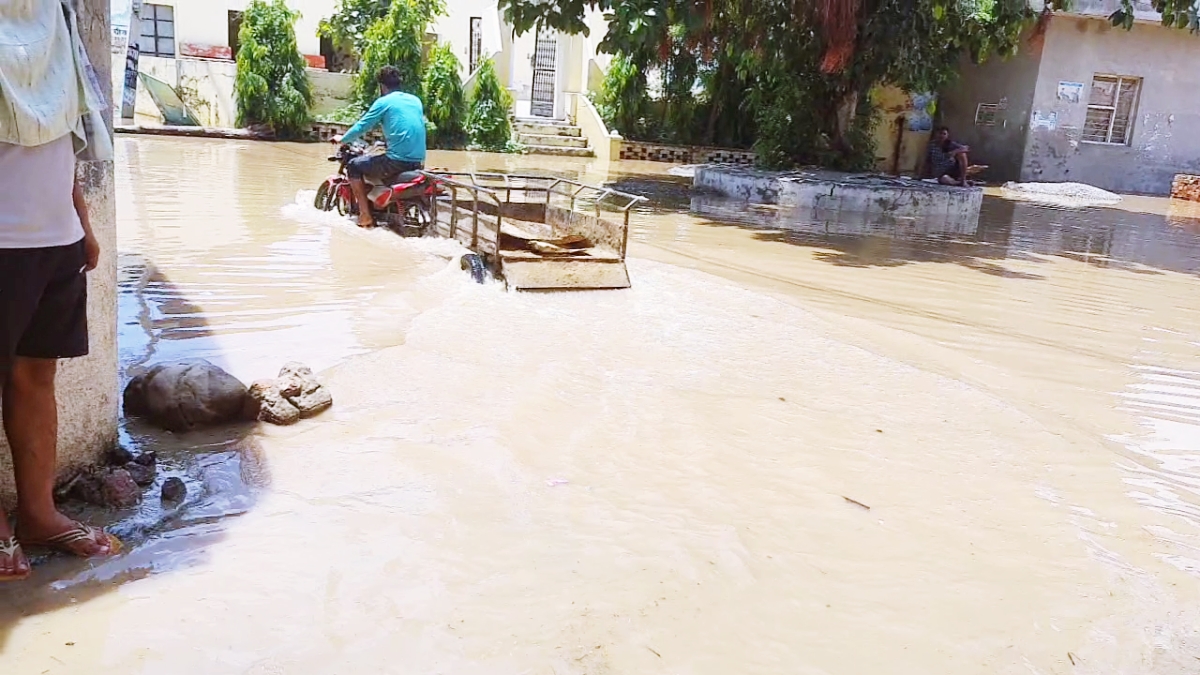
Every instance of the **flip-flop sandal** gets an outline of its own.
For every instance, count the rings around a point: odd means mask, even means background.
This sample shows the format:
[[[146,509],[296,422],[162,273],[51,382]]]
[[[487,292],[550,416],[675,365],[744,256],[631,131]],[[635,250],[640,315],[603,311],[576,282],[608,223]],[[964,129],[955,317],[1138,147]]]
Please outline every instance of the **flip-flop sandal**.
[[[10,560],[15,560],[19,556],[23,556],[22,547],[15,537],[9,537],[4,539],[0,539],[0,555],[4,555],[8,556]],[[0,582],[22,581],[30,576],[31,570],[28,569],[22,574],[0,575]],[[26,559],[26,567],[29,567],[28,559]]]
[[[107,540],[109,544],[108,556],[116,555],[124,546],[120,540],[102,529],[75,523],[75,527],[64,532],[44,540],[34,541],[25,541],[28,546],[45,548],[79,557],[87,557],[78,553],[72,546],[83,540],[89,540],[98,543],[103,539]]]

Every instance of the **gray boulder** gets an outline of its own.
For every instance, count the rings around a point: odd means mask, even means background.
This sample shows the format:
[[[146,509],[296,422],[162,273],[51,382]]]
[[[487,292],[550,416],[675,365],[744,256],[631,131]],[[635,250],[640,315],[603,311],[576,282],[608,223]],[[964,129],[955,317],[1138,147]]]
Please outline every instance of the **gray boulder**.
[[[222,369],[203,359],[189,359],[181,361],[156,365],[133,378],[124,392],[124,406],[126,414],[141,416],[168,430],[183,431],[198,427],[220,424],[242,419],[247,407],[247,389],[243,383]]]

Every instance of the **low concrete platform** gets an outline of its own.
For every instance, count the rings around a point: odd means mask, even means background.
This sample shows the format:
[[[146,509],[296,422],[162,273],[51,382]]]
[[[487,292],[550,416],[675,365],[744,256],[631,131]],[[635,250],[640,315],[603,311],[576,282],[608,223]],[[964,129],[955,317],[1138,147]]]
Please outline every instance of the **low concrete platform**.
[[[119,125],[114,125],[114,132],[121,134],[171,136],[214,138],[242,140],[268,140],[266,135],[256,133],[246,129],[233,129],[206,127],[188,127],[164,125]]]
[[[957,222],[975,222],[978,218],[984,191],[977,187],[953,187],[912,179],[876,174],[852,174],[818,169],[781,172],[722,165],[703,165],[695,170],[693,185],[697,188],[729,198],[762,204],[771,204],[802,211],[812,211],[835,216],[842,212],[901,219],[933,218]]]

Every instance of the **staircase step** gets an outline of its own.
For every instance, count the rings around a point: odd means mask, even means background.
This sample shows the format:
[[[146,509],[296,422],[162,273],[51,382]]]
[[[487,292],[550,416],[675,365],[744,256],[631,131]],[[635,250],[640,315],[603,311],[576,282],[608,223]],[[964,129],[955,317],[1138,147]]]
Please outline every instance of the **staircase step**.
[[[579,127],[570,125],[564,123],[542,122],[531,122],[518,120],[514,126],[517,132],[522,134],[539,135],[551,135],[569,137],[581,137],[581,130]]]
[[[538,134],[528,133],[518,133],[519,139],[522,144],[537,146],[549,146],[583,148],[587,147],[588,143],[587,139],[581,137],[573,136]]]
[[[553,155],[558,156],[583,157],[594,157],[594,151],[589,147],[582,148],[574,147],[550,146],[540,145],[526,145],[524,151],[528,154]]]

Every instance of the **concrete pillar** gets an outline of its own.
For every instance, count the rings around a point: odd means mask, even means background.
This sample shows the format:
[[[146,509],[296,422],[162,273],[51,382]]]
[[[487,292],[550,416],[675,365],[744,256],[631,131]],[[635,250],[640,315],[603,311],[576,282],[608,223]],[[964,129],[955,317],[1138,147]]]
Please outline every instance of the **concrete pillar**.
[[[116,295],[117,283],[114,182],[113,162],[80,157],[76,172],[82,177],[92,225],[102,248],[99,267],[89,275],[89,313],[90,355],[84,358],[61,362],[58,380],[58,395],[60,415],[58,458],[60,471],[95,462],[116,441],[118,412],[118,368],[116,330]],[[80,31],[100,82],[109,82],[111,69],[110,46],[111,38],[109,0],[76,0]],[[0,435],[0,503],[10,506],[14,497],[10,455],[6,441]],[[111,129],[111,104],[105,116]]]

